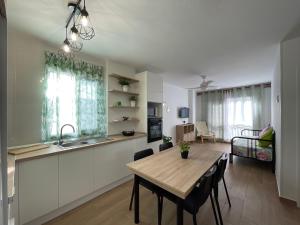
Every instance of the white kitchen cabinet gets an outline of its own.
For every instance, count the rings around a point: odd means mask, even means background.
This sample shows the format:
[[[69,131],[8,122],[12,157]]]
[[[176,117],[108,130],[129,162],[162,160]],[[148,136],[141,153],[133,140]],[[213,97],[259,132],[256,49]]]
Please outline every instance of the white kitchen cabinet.
[[[149,102],[153,102],[162,103],[163,101],[163,82],[162,78],[158,74],[154,74],[150,72],[148,72],[147,79],[147,101]]]
[[[58,155],[37,159],[35,159],[18,163],[19,167],[19,178],[18,182],[19,186],[19,194],[18,192],[19,200],[19,214],[20,224],[24,224],[32,220],[48,213],[58,208]]]
[[[159,150],[159,146],[162,142],[162,140],[157,141],[149,143],[147,143],[147,137],[143,137],[143,138],[136,139],[136,143],[135,143],[136,145],[135,150],[136,148],[135,152],[143,150],[148,148],[152,148],[154,152],[158,152]],[[133,161],[133,158],[132,159]]]
[[[130,141],[119,142],[101,146],[94,148],[94,155],[93,159],[94,163],[95,188],[95,190],[99,189],[105,186],[121,179],[129,175],[130,173],[126,166],[127,163],[133,160],[133,153],[135,150],[135,140],[128,140]]]
[[[93,192],[93,149],[88,149],[73,151],[72,152],[59,154],[59,207],[63,206],[86,195]]]

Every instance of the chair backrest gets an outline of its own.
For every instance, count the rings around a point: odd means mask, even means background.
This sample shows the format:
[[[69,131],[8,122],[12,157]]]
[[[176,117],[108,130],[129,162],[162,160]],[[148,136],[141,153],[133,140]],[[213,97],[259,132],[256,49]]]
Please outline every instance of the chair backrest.
[[[163,143],[159,145],[159,151],[163,151],[173,147],[173,143],[171,142],[166,142],[168,143]]]
[[[218,161],[217,172],[216,170],[215,180],[215,184],[213,185],[218,185],[218,183],[222,178],[223,177],[225,172],[228,159],[228,155],[226,152],[225,154],[223,154],[222,158]]]
[[[204,121],[197,121],[195,124],[196,129],[198,134],[200,135],[204,135],[209,134],[208,127],[207,128],[207,123]]]
[[[147,157],[154,154],[153,149],[149,148],[149,149],[142,150],[135,153],[134,156],[134,161],[136,161],[143,158]]]
[[[217,171],[217,166],[213,166],[200,180],[199,182],[199,186],[196,186],[194,190],[192,190],[196,192],[197,199],[195,199],[196,204],[194,207],[195,210],[199,210],[200,206],[204,204],[209,196],[211,194],[215,177],[216,169]]]

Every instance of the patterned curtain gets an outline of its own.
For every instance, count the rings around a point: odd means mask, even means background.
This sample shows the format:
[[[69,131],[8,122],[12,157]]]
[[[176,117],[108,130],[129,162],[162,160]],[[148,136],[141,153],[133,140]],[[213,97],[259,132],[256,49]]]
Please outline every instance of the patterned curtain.
[[[45,52],[45,69],[43,81],[44,92],[44,96],[42,114],[42,140],[47,141],[56,140],[59,136],[61,127],[65,124],[72,124],[75,128],[75,133],[71,135],[77,137],[96,136],[104,137],[107,133],[105,85],[103,71],[102,67],[94,65],[81,61],[76,61],[68,57],[50,52]],[[66,127],[67,136],[74,132]]]

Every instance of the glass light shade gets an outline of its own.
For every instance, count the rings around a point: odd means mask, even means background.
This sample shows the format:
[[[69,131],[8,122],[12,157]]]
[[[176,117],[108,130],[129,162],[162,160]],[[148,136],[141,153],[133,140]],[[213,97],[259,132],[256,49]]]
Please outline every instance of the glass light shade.
[[[87,16],[82,16],[81,18],[81,22],[82,26],[86,27],[87,25],[88,27],[88,20]]]
[[[63,50],[67,53],[71,52],[70,51],[70,49],[69,45],[65,44],[63,46]]]
[[[85,7],[84,5],[84,7],[81,11],[81,17],[80,21],[81,25],[85,27],[88,26],[89,22],[88,17],[89,15]]]
[[[72,41],[76,41],[78,38],[78,31],[76,27],[75,26],[74,24],[73,27],[71,29],[71,35],[70,36]]]
[[[70,41],[69,43],[68,39],[65,39],[63,46],[63,48],[64,52],[69,53],[71,51],[70,46]]]

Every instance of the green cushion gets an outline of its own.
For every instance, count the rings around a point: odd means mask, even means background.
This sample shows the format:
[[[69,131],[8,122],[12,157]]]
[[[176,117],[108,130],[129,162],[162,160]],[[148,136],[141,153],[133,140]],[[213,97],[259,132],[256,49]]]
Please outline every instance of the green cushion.
[[[269,140],[270,140],[270,142],[266,141],[258,141],[258,146],[264,148],[268,147],[271,144],[272,138],[273,129],[271,127],[266,130],[260,135],[260,139]]]

